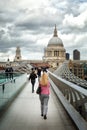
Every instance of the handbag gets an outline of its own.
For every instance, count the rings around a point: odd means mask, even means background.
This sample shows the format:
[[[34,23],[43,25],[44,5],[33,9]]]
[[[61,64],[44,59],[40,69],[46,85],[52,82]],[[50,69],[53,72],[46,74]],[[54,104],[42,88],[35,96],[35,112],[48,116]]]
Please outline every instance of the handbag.
[[[36,91],[37,94],[41,94],[41,87],[39,85]]]

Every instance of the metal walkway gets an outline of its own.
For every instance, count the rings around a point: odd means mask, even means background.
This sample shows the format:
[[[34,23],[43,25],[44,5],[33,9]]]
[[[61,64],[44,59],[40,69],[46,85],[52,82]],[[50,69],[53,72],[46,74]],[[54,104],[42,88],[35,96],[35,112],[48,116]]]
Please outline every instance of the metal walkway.
[[[48,116],[47,120],[44,120],[40,115],[40,104],[38,95],[35,93],[31,93],[31,84],[29,81],[21,92],[15,99],[0,118],[0,130],[77,130],[77,129],[72,121],[64,109],[61,104],[58,100],[54,94],[54,93],[51,89],[51,94],[50,96],[48,110]],[[36,81],[35,87],[35,91],[38,85],[38,81]]]

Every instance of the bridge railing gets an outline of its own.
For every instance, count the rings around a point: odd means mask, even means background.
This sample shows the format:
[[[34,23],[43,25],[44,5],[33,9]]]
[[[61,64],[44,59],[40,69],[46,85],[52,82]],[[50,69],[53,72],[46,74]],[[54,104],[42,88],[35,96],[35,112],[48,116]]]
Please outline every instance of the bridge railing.
[[[14,72],[11,73],[10,71],[10,73],[0,72],[0,83],[1,83],[11,80],[9,79],[13,79],[21,75],[22,74],[24,73]]]
[[[4,107],[7,103],[11,103],[9,102],[14,99],[14,98],[19,92],[23,87],[23,86],[27,81],[27,74],[25,73],[26,74],[21,74],[15,73],[15,77],[14,75],[13,79],[6,79],[8,80],[4,79],[3,82],[0,83],[0,110],[5,108]]]
[[[54,74],[49,71],[48,71],[50,79],[51,85],[55,93],[56,94],[63,105],[68,113],[71,117],[72,119],[75,123],[79,129],[80,130],[85,129],[83,130],[87,130],[87,89],[85,89],[68,81],[65,81],[67,80],[61,78]]]

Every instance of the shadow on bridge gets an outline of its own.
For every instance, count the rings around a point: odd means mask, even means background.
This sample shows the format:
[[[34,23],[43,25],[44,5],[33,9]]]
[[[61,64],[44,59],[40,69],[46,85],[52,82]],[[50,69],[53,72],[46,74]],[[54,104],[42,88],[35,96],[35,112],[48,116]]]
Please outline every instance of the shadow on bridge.
[[[6,107],[6,111],[4,111],[3,116],[0,117],[0,130],[77,130],[76,126],[75,125],[59,101],[52,90],[51,89],[50,101],[49,99],[48,114],[48,118],[49,119],[45,120],[40,116],[40,104],[38,95],[36,93],[32,93],[31,90],[31,84],[29,81],[24,87],[24,88],[10,105],[7,109]],[[38,81],[36,81],[35,89],[35,91],[38,85]]]

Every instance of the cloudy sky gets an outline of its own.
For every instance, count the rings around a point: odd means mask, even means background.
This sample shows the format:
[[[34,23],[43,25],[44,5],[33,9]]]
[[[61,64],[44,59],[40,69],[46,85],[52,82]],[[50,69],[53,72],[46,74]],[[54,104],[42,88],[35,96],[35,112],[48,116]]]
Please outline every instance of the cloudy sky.
[[[46,47],[49,41],[53,36],[53,33],[55,24],[56,24],[58,32],[58,36],[62,39],[66,52],[70,53],[70,56],[72,60],[73,51],[74,49],[78,49],[80,51],[81,55],[81,59],[86,59],[87,61],[87,4],[86,0],[35,0],[0,0],[0,61],[5,61],[9,58],[11,60],[13,60],[15,56],[15,51],[17,46],[20,46],[21,50],[21,54],[23,59],[42,59],[42,58],[44,51],[44,47]]]

